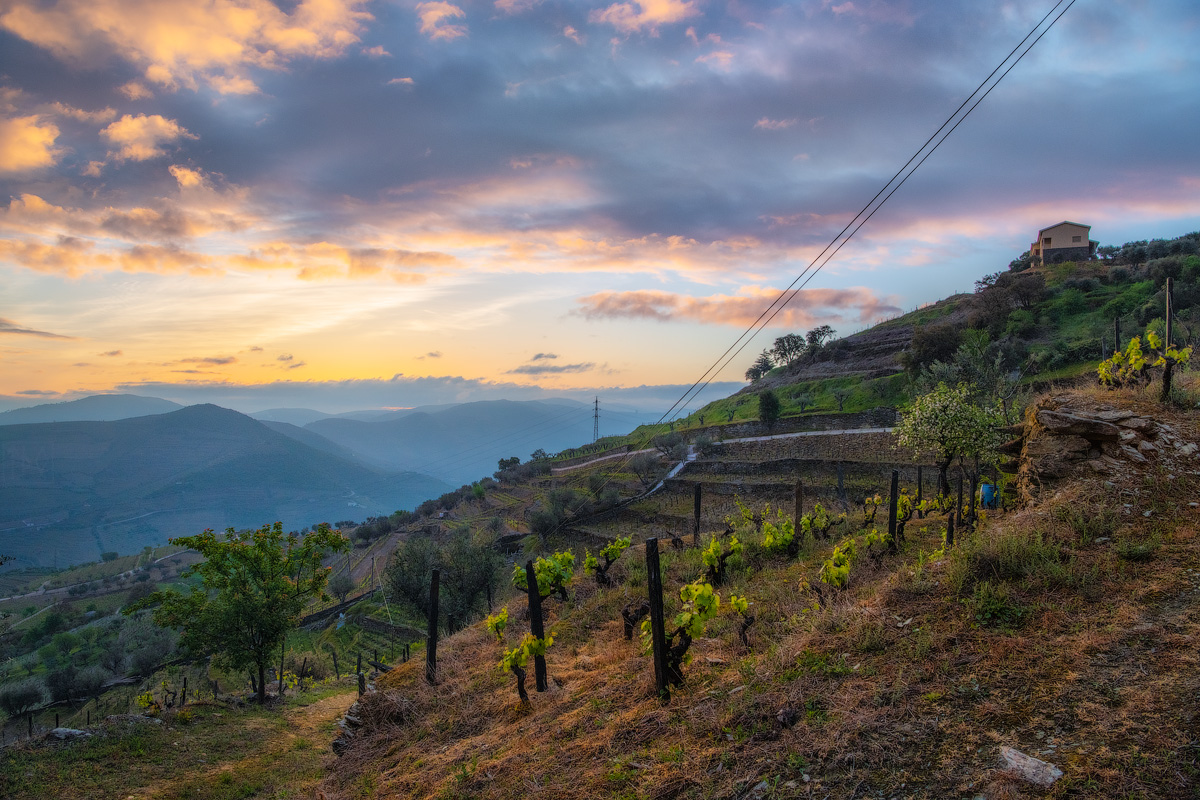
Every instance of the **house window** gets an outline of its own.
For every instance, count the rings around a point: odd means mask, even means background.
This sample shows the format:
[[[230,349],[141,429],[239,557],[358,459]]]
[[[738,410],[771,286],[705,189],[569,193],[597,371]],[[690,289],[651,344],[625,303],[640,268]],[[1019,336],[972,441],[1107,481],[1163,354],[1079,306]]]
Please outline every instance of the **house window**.
[[[1042,241],[1045,247],[1049,247],[1051,243],[1051,238],[1049,237],[1044,237]]]
[[[1077,235],[1072,237],[1072,242],[1075,243],[1080,243],[1081,241],[1081,236]]]

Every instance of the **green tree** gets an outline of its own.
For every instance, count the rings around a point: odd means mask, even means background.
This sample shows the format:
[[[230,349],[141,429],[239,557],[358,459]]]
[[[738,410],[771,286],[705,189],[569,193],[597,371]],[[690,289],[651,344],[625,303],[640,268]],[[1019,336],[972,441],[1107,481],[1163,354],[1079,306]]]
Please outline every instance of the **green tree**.
[[[755,361],[745,374],[746,379],[751,382],[755,382],[770,372],[775,365],[770,350],[763,350]]]
[[[349,542],[324,522],[315,531],[303,536],[284,535],[281,522],[252,531],[236,532],[230,527],[222,537],[209,530],[199,535],[174,539],[170,542],[196,550],[205,560],[185,570],[184,575],[199,574],[204,588],[194,587],[187,596],[173,589],[155,592],[138,606],[155,606],[153,618],[158,625],[181,630],[180,644],[195,653],[212,653],[218,666],[236,671],[251,669],[257,672],[257,701],[265,702],[266,667],[278,653],[287,633],[296,627],[306,605],[312,598],[328,599],[325,592],[330,570],[321,563],[326,554],[347,550]]]
[[[895,428],[898,443],[915,451],[916,455],[933,454],[938,468],[938,490],[941,495],[949,494],[948,470],[955,459],[959,460],[960,468],[977,477],[982,466],[998,461],[997,449],[1002,442],[1001,428],[1004,423],[1002,415],[995,407],[978,405],[972,401],[970,387],[963,382],[950,389],[942,382],[932,391],[915,399],[912,404],[903,410]]]
[[[769,429],[773,427],[780,417],[781,409],[781,403],[774,391],[767,389],[758,394],[759,414],[759,418]]]
[[[338,599],[339,603],[345,602],[347,596],[353,590],[354,586],[353,580],[349,574],[345,572],[341,572],[330,578],[328,586],[328,591]]]
[[[771,352],[776,363],[792,366],[804,354],[806,347],[806,342],[804,337],[798,334],[791,333],[778,338],[774,342]]]

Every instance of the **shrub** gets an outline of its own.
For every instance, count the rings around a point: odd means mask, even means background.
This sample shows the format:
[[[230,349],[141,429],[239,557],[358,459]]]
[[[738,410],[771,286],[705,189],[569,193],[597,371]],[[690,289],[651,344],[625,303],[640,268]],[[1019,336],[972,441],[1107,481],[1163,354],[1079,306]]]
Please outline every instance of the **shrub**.
[[[955,592],[961,594],[963,590],[985,580],[1021,580],[1054,570],[1061,558],[1060,548],[1045,538],[1039,531],[1001,530],[989,530],[986,535],[976,533],[970,536],[951,552],[947,573],[947,581]]]
[[[975,620],[982,625],[1007,626],[1014,626],[1020,623],[1025,612],[1023,608],[1012,598],[1004,584],[984,581],[976,586],[970,604]]]

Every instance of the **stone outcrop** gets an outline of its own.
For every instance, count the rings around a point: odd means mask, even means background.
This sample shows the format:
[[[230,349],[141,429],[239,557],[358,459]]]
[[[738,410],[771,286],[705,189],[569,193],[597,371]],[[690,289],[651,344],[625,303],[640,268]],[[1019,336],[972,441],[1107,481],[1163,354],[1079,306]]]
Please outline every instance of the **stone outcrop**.
[[[1198,445],[1183,440],[1174,428],[1129,408],[1117,408],[1082,395],[1050,395],[1028,409],[1018,438],[1001,447],[1002,452],[1016,457],[1005,466],[1005,471],[1016,472],[1018,493],[1022,503],[1035,499],[1049,483],[1090,473],[1118,477],[1133,464],[1144,467],[1156,461],[1166,461],[1169,468],[1183,468],[1182,460],[1196,470]]]

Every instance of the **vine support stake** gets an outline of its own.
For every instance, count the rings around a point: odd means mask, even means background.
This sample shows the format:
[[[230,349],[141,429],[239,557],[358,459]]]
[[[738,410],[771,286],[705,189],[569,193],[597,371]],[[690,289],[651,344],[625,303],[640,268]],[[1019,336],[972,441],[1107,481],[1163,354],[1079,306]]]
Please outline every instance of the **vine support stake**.
[[[700,546],[700,525],[701,513],[702,491],[702,486],[699,482],[695,485],[694,494],[694,514],[693,537],[693,546]]]
[[[891,475],[889,505],[889,520],[888,524],[889,536],[889,547],[894,552],[898,552],[897,531],[898,497],[898,470],[893,469]]]
[[[668,702],[670,698],[669,689],[667,684],[666,648],[665,626],[658,543],[657,537],[652,537],[646,540],[645,556],[646,560],[648,597],[650,606],[650,622],[656,693],[663,702]]]
[[[431,574],[430,595],[430,610],[427,633],[426,662],[426,681],[431,684],[436,684],[436,650],[438,634],[438,599],[440,575],[440,570],[434,569]]]
[[[951,513],[947,519],[946,542],[946,548],[952,548],[954,544],[955,528],[955,514]]]
[[[923,486],[923,469],[922,465],[917,465],[917,487],[915,504],[917,508],[916,512],[919,519],[923,519],[926,513],[919,508],[922,502]]]
[[[537,581],[533,561],[528,560],[525,568],[527,581],[531,633],[539,639],[545,639],[540,590]],[[547,690],[547,680],[545,659],[543,655],[535,655],[534,659],[536,691],[543,692]]]
[[[976,511],[976,496],[978,488],[978,479],[977,474],[973,474],[970,481],[970,495],[968,517],[967,517],[969,525],[973,528],[977,522]]]
[[[958,476],[956,509],[955,510],[956,516],[961,515],[963,503],[963,497],[964,481],[961,469]]]
[[[797,477],[794,490],[794,525],[799,528],[801,519],[803,515],[803,489],[802,480]]]

